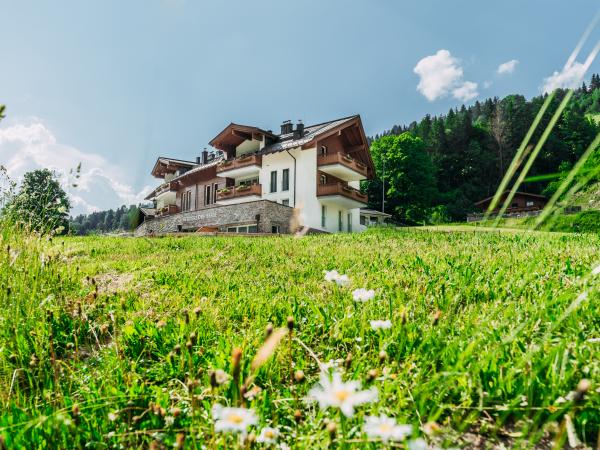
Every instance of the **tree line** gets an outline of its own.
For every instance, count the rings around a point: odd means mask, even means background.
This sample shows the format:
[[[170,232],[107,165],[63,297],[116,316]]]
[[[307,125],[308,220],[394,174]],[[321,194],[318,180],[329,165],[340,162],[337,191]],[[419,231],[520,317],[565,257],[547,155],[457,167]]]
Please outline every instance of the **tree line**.
[[[142,221],[141,212],[138,206],[134,205],[127,206],[123,204],[120,208],[94,212],[86,215],[81,214],[69,219],[69,231],[73,234],[82,235],[101,233],[127,231],[131,231],[137,227]]]
[[[393,215],[397,222],[413,224],[417,223],[464,220],[467,213],[473,211],[475,202],[494,194],[524,137],[546,98],[545,94],[528,99],[521,95],[509,95],[501,99],[497,97],[475,102],[472,106],[449,109],[448,114],[436,116],[427,115],[422,119],[403,126],[397,125],[371,139],[371,151],[376,169],[376,178],[363,183],[363,188],[369,195],[369,208],[382,209],[382,180],[385,180],[385,210]],[[593,74],[589,85],[583,84],[574,94],[550,135],[529,173],[527,181],[520,190],[550,195],[560,179],[573,165],[600,131],[600,75]],[[558,89],[530,142],[537,142],[567,91]]]

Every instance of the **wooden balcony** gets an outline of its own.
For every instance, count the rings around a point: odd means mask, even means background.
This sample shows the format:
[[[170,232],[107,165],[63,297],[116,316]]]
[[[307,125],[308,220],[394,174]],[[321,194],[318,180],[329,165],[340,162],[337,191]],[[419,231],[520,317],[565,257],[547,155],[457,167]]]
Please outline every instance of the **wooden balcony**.
[[[156,216],[165,216],[175,214],[180,212],[178,206],[176,205],[166,205],[160,209],[156,209]]]
[[[217,165],[216,171],[219,176],[234,178],[251,175],[258,172],[262,166],[262,155],[254,154],[249,155],[245,155],[234,159],[224,160]]]
[[[317,197],[322,201],[327,201],[333,203],[339,203],[346,208],[350,209],[366,205],[368,200],[368,196],[353,188],[341,182],[335,182],[337,183],[325,184],[321,184],[317,185]]]
[[[262,186],[259,184],[252,184],[254,185],[229,187],[217,191],[217,200],[218,202],[249,197],[262,197]]]
[[[348,155],[340,152],[323,155],[319,155],[317,158],[317,165],[319,170],[340,179],[347,181],[356,181],[366,179],[368,172],[367,166],[354,159]]]

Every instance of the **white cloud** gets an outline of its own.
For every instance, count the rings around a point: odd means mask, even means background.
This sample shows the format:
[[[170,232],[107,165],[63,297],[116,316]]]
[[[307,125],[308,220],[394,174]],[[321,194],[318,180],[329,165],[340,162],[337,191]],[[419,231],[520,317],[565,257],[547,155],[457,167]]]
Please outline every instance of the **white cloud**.
[[[452,56],[448,50],[441,49],[434,55],[427,56],[420,60],[414,68],[414,72],[421,78],[416,89],[430,101],[446,97],[451,94],[457,99],[464,101],[470,100],[478,95],[477,88],[478,84],[470,81],[464,81],[463,76],[463,70],[458,59]]]
[[[485,80],[483,84],[483,88],[486,89],[490,88],[493,84],[493,82],[489,80]]]
[[[501,75],[506,74],[511,74],[515,71],[517,64],[518,66],[519,61],[515,59],[506,62],[499,65],[497,69],[497,73]]]
[[[474,98],[478,95],[477,88],[477,83],[471,82],[466,80],[462,85],[452,91],[454,97],[462,101],[467,101]]]
[[[72,215],[133,204],[140,202],[151,188],[147,186],[138,192],[130,185],[125,182],[126,174],[116,166],[108,162],[100,155],[84,152],[78,149],[58,142],[54,134],[40,119],[34,118],[0,127],[0,160],[7,169],[9,176],[18,181],[25,172],[40,168],[48,168],[57,172],[60,176],[61,183],[70,196],[73,206]],[[68,173],[81,162],[81,173],[75,189],[72,184],[75,180]]]
[[[598,42],[583,64],[575,60],[578,50],[576,50],[569,58],[567,62],[561,71],[556,71],[550,76],[544,79],[543,85],[541,89],[543,93],[549,93],[558,88],[566,89],[579,87],[583,80],[585,74],[600,50],[600,42]]]

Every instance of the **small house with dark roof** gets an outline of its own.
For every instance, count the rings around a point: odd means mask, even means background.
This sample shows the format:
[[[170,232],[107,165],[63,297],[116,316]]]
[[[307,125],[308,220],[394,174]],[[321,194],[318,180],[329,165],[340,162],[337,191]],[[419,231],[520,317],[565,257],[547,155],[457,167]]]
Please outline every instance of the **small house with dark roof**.
[[[360,191],[360,181],[374,176],[374,168],[360,116],[355,115],[317,124],[305,126],[301,121],[294,125],[291,121],[283,122],[279,133],[253,126],[230,123],[209,142],[214,151],[205,151],[193,161],[164,157],[158,157],[151,174],[162,181],[146,198],[154,203],[154,207],[146,209],[148,220],[138,229],[138,234],[205,229],[243,233],[285,233],[290,231],[290,221],[319,232],[354,232],[364,228],[361,224],[360,209],[367,205],[367,196]]]
[[[544,196],[540,195],[517,191],[515,194],[510,204],[505,211],[506,214],[536,211],[543,209],[547,202],[547,200]],[[486,212],[488,209],[494,197],[492,196],[475,203],[475,206],[482,210],[482,212]],[[495,210],[492,212],[498,212],[504,203],[510,192],[511,191],[507,190],[502,193]]]

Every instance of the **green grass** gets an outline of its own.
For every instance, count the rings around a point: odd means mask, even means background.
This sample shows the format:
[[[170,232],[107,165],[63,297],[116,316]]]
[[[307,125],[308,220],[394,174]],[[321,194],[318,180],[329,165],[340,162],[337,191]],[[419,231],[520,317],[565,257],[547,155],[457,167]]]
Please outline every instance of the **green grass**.
[[[566,413],[573,419],[578,438],[594,445],[600,425],[600,344],[589,340],[600,337],[600,297],[591,271],[600,261],[598,236],[516,232],[506,233],[446,230],[372,230],[364,234],[269,238],[222,237],[134,238],[62,238],[49,241],[0,229],[0,402],[0,433],[9,448],[149,448],[173,448],[178,434],[185,434],[185,448],[229,448],[238,444],[237,438],[214,433],[210,412],[211,404],[241,404],[235,382],[211,389],[210,370],[232,371],[232,350],[242,348],[240,384],[251,377],[250,361],[264,341],[265,326],[285,327],[288,315],[295,319],[294,340],[284,339],[248,386],[258,386],[261,392],[243,405],[255,409],[262,425],[274,425],[282,431],[282,440],[294,448],[327,448],[332,441],[325,425],[327,419],[338,423],[337,446],[380,448],[360,433],[364,415],[387,414],[414,426],[415,437],[426,422],[438,422],[442,432],[428,439],[441,446],[464,446],[474,432],[487,440],[526,446],[549,438],[561,443],[567,438],[562,426]],[[323,362],[351,359],[343,376],[379,389],[379,400],[357,408],[357,415],[341,423],[335,410],[320,411],[316,403],[303,400],[318,380],[319,368],[309,349]],[[333,269],[350,276],[350,288],[324,282],[323,271]],[[355,304],[350,291],[362,287],[377,289],[376,298],[366,303]],[[593,383],[583,401],[572,400],[569,394],[584,377]],[[368,326],[371,319],[392,319],[393,329],[375,332]],[[293,370],[303,370],[307,379],[302,383],[290,382]],[[590,295],[574,308],[572,303],[584,289]]]

